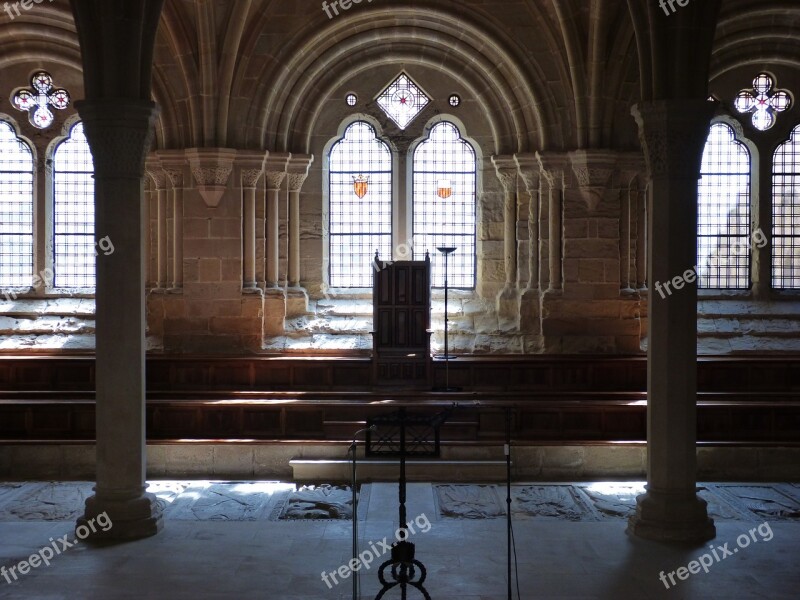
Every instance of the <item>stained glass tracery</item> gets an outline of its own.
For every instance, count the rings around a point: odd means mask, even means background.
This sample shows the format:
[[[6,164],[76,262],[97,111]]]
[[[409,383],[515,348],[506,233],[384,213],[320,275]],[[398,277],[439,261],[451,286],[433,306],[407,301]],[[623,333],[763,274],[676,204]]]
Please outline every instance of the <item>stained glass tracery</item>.
[[[427,95],[404,73],[397,78],[377,97],[377,103],[388,117],[401,129],[405,129],[424,109],[431,102]]]

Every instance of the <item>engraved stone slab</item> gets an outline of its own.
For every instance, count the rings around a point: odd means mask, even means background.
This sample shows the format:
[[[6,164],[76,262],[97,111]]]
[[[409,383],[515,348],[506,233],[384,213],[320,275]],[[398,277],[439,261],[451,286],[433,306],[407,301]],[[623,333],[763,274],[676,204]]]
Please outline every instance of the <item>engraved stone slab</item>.
[[[595,520],[590,509],[573,486],[565,485],[537,485],[512,488],[512,514],[533,517],[547,517],[570,521]]]
[[[712,485],[699,488],[698,495],[707,502],[707,508],[709,516],[716,520],[741,520],[751,518],[751,515],[736,508],[717,493],[716,494]]]
[[[600,520],[616,518],[627,518],[635,512],[637,496],[645,492],[644,484],[606,483],[597,483],[576,486],[586,497]]]
[[[92,483],[49,482],[47,483],[32,483],[26,484],[0,506],[0,520],[11,521],[17,520],[56,521],[65,521],[74,520],[83,513],[86,498],[92,494]]]
[[[726,485],[717,487],[725,494],[730,496],[735,506],[739,502],[748,510],[763,519],[772,520],[793,520],[800,519],[800,503],[796,500],[778,490],[775,486],[757,485]]]
[[[347,520],[352,519],[352,495],[351,488],[345,485],[335,486],[325,484],[318,486],[304,486],[289,495],[279,519],[293,519],[297,520],[314,519],[336,519]]]
[[[165,511],[165,516],[170,519],[181,520],[212,521],[252,521],[265,518],[269,511],[269,506],[273,500],[273,490],[262,483],[233,483],[223,484],[208,482],[198,482],[185,488]]]
[[[435,496],[438,504],[440,515],[444,517],[478,519],[505,516],[506,512],[504,507],[500,500],[495,486],[487,485],[436,485],[435,490]]]

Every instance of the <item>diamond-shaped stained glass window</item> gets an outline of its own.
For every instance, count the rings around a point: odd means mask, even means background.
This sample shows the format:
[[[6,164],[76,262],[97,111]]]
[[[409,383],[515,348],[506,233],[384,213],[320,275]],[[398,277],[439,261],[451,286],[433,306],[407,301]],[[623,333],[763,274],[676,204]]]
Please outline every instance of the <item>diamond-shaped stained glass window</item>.
[[[377,102],[381,108],[397,125],[401,129],[405,129],[421,112],[429,104],[430,100],[426,95],[404,72],[379,95]]]

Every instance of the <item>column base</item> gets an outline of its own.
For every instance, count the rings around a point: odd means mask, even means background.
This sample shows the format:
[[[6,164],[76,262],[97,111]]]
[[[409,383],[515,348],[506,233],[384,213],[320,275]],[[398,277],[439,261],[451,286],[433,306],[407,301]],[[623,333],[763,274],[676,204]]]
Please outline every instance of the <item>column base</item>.
[[[518,320],[520,308],[520,293],[518,289],[507,284],[500,292],[496,299],[496,307],[498,316],[505,319]]]
[[[87,528],[90,532],[88,539],[97,540],[134,540],[152,536],[158,533],[163,527],[162,509],[157,499],[153,494],[143,492],[139,497],[126,499],[106,498],[101,498],[96,494],[86,499],[85,514],[77,519],[76,529],[83,527]]]
[[[286,295],[286,317],[295,317],[308,314],[308,304],[309,300],[308,295],[305,289],[301,287],[288,287]]]
[[[658,541],[701,543],[716,537],[716,529],[713,520],[708,515],[706,502],[695,493],[657,491],[648,486],[648,491],[637,498],[636,513],[629,518],[627,533],[646,539]]]
[[[541,321],[541,315],[540,294],[538,289],[526,288],[520,296],[520,330],[523,332],[540,336],[542,332]]]

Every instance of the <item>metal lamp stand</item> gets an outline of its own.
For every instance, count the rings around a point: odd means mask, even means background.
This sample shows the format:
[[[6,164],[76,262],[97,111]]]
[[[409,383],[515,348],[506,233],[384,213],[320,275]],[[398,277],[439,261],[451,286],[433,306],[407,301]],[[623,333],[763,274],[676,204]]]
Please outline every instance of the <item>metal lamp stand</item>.
[[[406,428],[406,420],[405,409],[401,408],[399,414],[400,469],[399,492],[399,526],[398,530],[403,532],[402,539],[392,545],[391,558],[383,563],[380,567],[378,576],[382,587],[374,600],[381,600],[388,591],[399,585],[402,599],[406,600],[408,586],[417,589],[426,600],[432,600],[424,585],[427,575],[426,567],[415,557],[415,545],[408,540],[407,516],[406,511],[406,474],[405,470],[406,450],[405,438]],[[386,572],[389,568],[392,581],[387,581]]]
[[[435,391],[454,392],[461,391],[461,388],[449,386],[449,360],[457,358],[449,353],[449,319],[448,302],[449,280],[449,256],[458,248],[454,247],[441,247],[437,247],[437,250],[445,257],[445,304],[444,327],[444,354],[434,356],[437,358],[445,360],[445,384],[444,388],[435,388]]]

